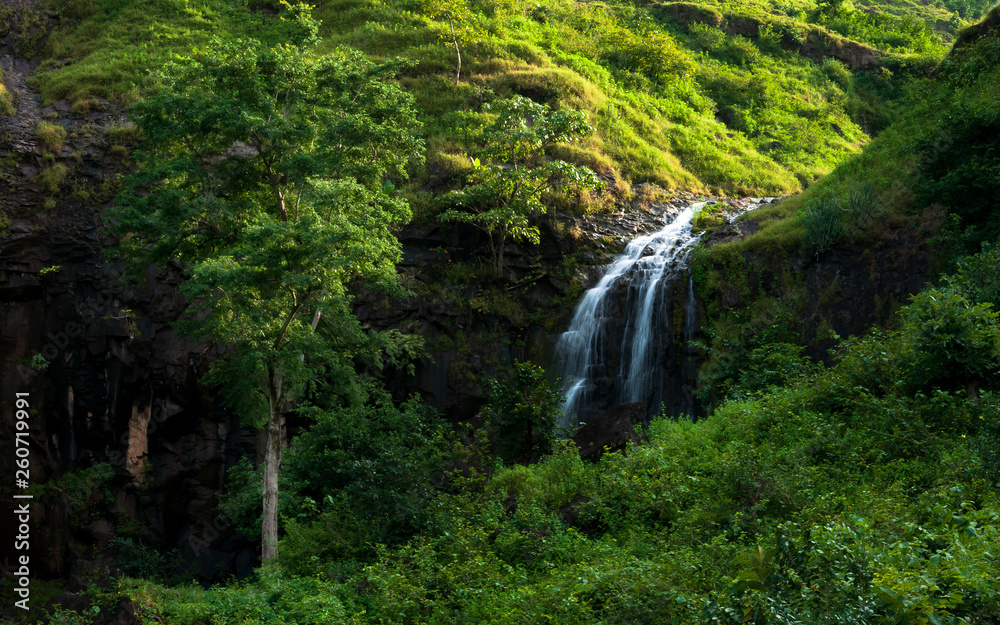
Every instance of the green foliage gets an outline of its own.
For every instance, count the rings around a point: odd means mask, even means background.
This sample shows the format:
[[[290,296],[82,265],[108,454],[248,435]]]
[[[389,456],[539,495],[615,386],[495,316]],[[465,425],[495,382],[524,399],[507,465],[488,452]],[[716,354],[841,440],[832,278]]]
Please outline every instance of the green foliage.
[[[410,217],[407,203],[396,193],[391,179],[405,180],[409,164],[422,158],[422,143],[414,134],[419,126],[411,98],[387,81],[400,70],[400,62],[374,64],[353,50],[341,49],[318,58],[312,56],[318,28],[304,5],[286,6],[288,43],[272,47],[253,40],[217,41],[211,51],[170,64],[162,76],[163,90],[133,107],[133,116],[142,138],[138,172],[127,180],[111,216],[120,251],[136,273],[140,265],[177,260],[185,263],[188,277],[180,289],[190,303],[181,326],[188,334],[232,346],[228,356],[214,363],[208,379],[248,423],[268,429],[264,468],[264,554],[269,559],[277,542],[278,468],[280,461],[281,411],[323,375],[348,382],[338,390],[352,400],[353,356],[365,352],[361,329],[349,306],[348,282],[357,279],[382,290],[394,287],[400,246],[390,227]]]
[[[760,392],[774,386],[783,386],[798,378],[816,371],[816,365],[807,357],[803,355],[804,347],[787,343],[767,343],[750,351],[747,358],[748,362],[739,372],[737,382],[732,392],[734,395]]]
[[[919,202],[926,204],[940,203],[959,218],[961,228],[974,232],[970,240],[977,248],[980,241],[995,241],[1000,234],[997,209],[1000,203],[1000,151],[998,145],[1000,134],[1000,106],[995,96],[1000,85],[1000,36],[993,34],[981,38],[952,53],[942,65],[942,82],[925,89],[921,94],[926,122],[920,130],[916,146],[920,151],[920,172],[915,185]],[[974,252],[976,247],[958,252]]]
[[[165,555],[136,539],[118,536],[110,540],[107,548],[115,554],[115,564],[126,576],[155,580],[168,585],[186,582],[192,580],[193,572],[187,567],[179,551],[175,549]]]
[[[188,325],[189,331],[241,345],[240,355],[227,362],[244,374],[230,378],[227,395],[248,416],[260,413],[265,391],[259,378],[264,367],[281,363],[289,384],[308,378],[299,354],[319,348],[309,324],[317,307],[333,317],[345,314],[345,282],[363,276],[374,284],[390,284],[398,246],[387,226],[406,217],[407,205],[384,184],[387,177],[405,178],[405,165],[421,151],[410,99],[383,81],[399,69],[397,64],[373,65],[348,49],[316,61],[296,47],[268,48],[247,41],[236,44],[220,43],[215,53],[174,66],[165,80],[168,89],[136,106],[133,114],[144,138],[140,172],[128,180],[115,212],[115,232],[132,235],[122,241],[121,250],[127,257],[163,261],[173,257],[192,263],[184,289],[192,301],[201,301],[207,314]],[[133,188],[155,185],[156,193],[135,195]],[[377,150],[384,144],[394,144],[396,150]]]
[[[422,530],[394,546],[376,548],[367,565],[348,567],[319,555],[310,570],[332,576],[328,581],[263,571],[259,580],[206,592],[198,621],[180,618],[185,606],[161,601],[168,622],[325,622],[296,603],[309,592],[344,623],[533,623],[551,621],[569,624],[659,622],[830,623],[986,623],[1000,618],[1000,586],[994,574],[994,554],[1000,547],[1000,501],[993,487],[998,416],[995,395],[984,391],[978,404],[949,392],[913,393],[900,383],[914,366],[905,333],[877,333],[841,346],[833,366],[788,375],[783,383],[771,384],[775,363],[796,363],[798,349],[771,343],[752,357],[768,390],[724,403],[710,416],[698,421],[659,419],[650,423],[646,443],[584,463],[572,443],[557,444],[540,462],[452,480],[429,501]],[[346,515],[311,545],[322,545],[341,528],[352,527]],[[543,380],[538,370],[521,366],[529,387]]]
[[[991,304],[994,310],[1000,310],[1000,274],[997,270],[1000,265],[1000,244],[984,244],[980,252],[976,254],[962,258],[957,265],[957,271],[948,278],[948,283],[962,293],[972,304]]]
[[[479,34],[478,15],[472,12],[466,0],[423,0],[422,5],[423,13],[435,19],[446,21],[450,27],[447,35],[441,32],[440,41],[455,48],[457,62],[455,84],[459,85],[461,70],[461,59],[460,46],[466,46],[479,43],[481,39]]]
[[[973,389],[994,378],[1000,367],[1000,315],[992,309],[992,304],[973,304],[960,293],[954,290],[928,289],[913,297],[913,302],[902,311],[903,324],[901,329],[906,343],[905,352],[912,364],[907,382],[915,389],[926,389],[934,387],[956,390],[968,387]]]
[[[658,28],[646,12],[637,11],[627,23],[617,19],[611,20],[602,31],[600,43],[606,60],[624,81],[645,83],[668,88],[677,78],[681,78],[693,70],[694,63],[689,53],[682,49],[671,34]]]
[[[362,50],[375,61],[402,55],[417,64],[405,70],[400,84],[414,95],[425,116],[430,165],[453,162],[476,147],[472,139],[456,132],[455,115],[477,110],[491,89],[502,97],[518,94],[562,108],[585,109],[597,131],[579,148],[585,153],[574,163],[605,163],[629,180],[697,191],[717,190],[732,194],[787,194],[803,188],[856,149],[891,116],[883,107],[912,76],[895,70],[900,59],[913,59],[914,48],[901,48],[884,65],[832,79],[822,63],[786,51],[790,41],[822,59],[840,45],[824,29],[804,23],[807,5],[765,7],[747,2],[697,7],[710,24],[752,24],[753,32],[735,36],[699,23],[667,25],[660,7],[640,8],[627,4],[609,6],[553,1],[542,6],[521,0],[499,2],[413,2],[398,0],[369,4],[338,0],[316,9],[325,21],[320,55],[345,44]],[[216,0],[104,2],[75,0],[60,6],[66,18],[48,40],[44,70],[34,79],[47,103],[66,97],[82,110],[99,103],[95,95],[120,103],[131,103],[159,88],[152,73],[177,56],[208,46],[213,36],[255,38],[274,44],[303,37],[302,25],[288,10],[273,16],[277,3],[235,3]],[[435,165],[419,171],[413,185],[433,187],[459,173],[450,164],[443,173]],[[910,5],[930,22],[947,13],[935,6]],[[717,34],[727,43],[703,56],[704,42]],[[463,57],[462,84],[453,84],[457,55]],[[807,33],[817,33],[825,43],[805,46]],[[924,56],[939,55],[943,48],[931,46]]]
[[[548,189],[593,188],[599,184],[596,174],[588,168],[576,166],[560,160],[546,160],[545,150],[558,143],[578,141],[593,130],[583,112],[571,110],[554,110],[521,96],[495,102],[485,108],[498,114],[496,120],[484,129],[479,157],[473,159],[473,172],[466,187],[446,194],[445,202],[455,207],[440,214],[440,220],[472,223],[487,233],[498,276],[502,277],[505,245],[508,237],[516,241],[539,243],[539,231],[533,220],[546,211],[542,201],[542,194]]]
[[[226,468],[226,490],[218,495],[219,501],[219,508],[231,522],[234,528],[249,539],[256,541],[261,539],[262,508],[260,494],[263,489],[263,472],[255,469],[250,459],[242,458],[237,464]]]
[[[326,561],[370,557],[375,544],[395,544],[423,527],[425,510],[430,497],[432,480],[443,467],[444,438],[440,424],[433,413],[414,399],[398,407],[384,399],[376,403],[328,412],[314,410],[315,425],[294,440],[286,455],[283,475],[292,493],[286,503],[286,516],[293,520],[287,529],[288,535],[283,544],[282,565],[301,574],[327,566]]]
[[[695,216],[692,221],[693,231],[697,233],[701,233],[725,223],[725,219],[722,212],[728,207],[724,202],[717,202],[705,205]]]
[[[67,509],[71,515],[78,515],[90,505],[92,498],[96,495],[100,495],[107,499],[112,499],[110,485],[115,476],[115,469],[109,463],[97,463],[88,468],[65,474],[55,484],[49,485],[66,496]]]
[[[63,183],[68,175],[69,171],[66,165],[59,162],[55,162],[47,165],[42,168],[37,177],[38,184],[45,193],[53,195],[58,194]]]
[[[1000,396],[993,392],[985,392],[981,398],[982,411],[979,416],[980,422],[979,433],[974,441],[973,446],[981,461],[981,474],[995,486],[1000,486]]]
[[[804,222],[806,233],[806,240],[809,245],[815,248],[817,253],[828,250],[842,238],[845,233],[841,208],[835,198],[828,196],[812,200],[806,207],[804,218]]]
[[[816,20],[831,30],[851,39],[863,42],[885,50],[905,50],[921,53],[942,51],[943,45],[940,37],[929,28],[922,19],[911,15],[898,16],[878,10],[870,11],[850,9],[846,7],[846,3],[828,4],[820,3]]]
[[[531,461],[551,452],[556,433],[556,424],[561,412],[562,399],[558,392],[547,380],[545,370],[530,363],[516,363],[512,378],[508,380],[492,380],[490,400],[485,408],[486,424],[492,428],[500,450],[498,455],[509,463]]]
[[[63,144],[67,135],[67,130],[61,125],[42,120],[38,123],[35,130],[36,137],[41,143],[44,149],[58,156],[61,151]]]
[[[879,214],[882,208],[879,201],[878,193],[870,181],[853,178],[845,198],[839,202],[840,209],[847,213],[847,220],[855,229],[862,230],[867,229]]]

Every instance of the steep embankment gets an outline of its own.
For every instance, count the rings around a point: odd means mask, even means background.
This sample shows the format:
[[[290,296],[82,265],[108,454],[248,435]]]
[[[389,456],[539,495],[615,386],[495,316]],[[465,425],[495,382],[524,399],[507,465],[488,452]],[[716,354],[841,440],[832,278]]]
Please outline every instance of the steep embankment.
[[[64,99],[45,103],[30,85],[41,60],[37,52],[59,17],[28,2],[0,3],[5,28],[0,44],[0,62],[13,110],[0,118],[0,386],[4,418],[0,455],[14,459],[14,393],[30,393],[30,475],[33,495],[32,574],[39,578],[81,572],[75,564],[96,556],[112,538],[142,538],[168,549],[177,548],[208,578],[215,574],[219,563],[243,556],[237,568],[248,570],[254,551],[218,522],[214,497],[227,466],[254,449],[253,433],[241,429],[233,415],[215,408],[212,397],[196,381],[206,368],[207,347],[178,340],[172,326],[183,305],[175,295],[180,276],[175,266],[151,272],[147,284],[126,291],[117,280],[121,268],[104,257],[103,209],[114,193],[115,178],[128,168],[128,154],[135,135],[122,110],[100,97],[73,105]],[[2,484],[4,532],[10,532],[12,483]],[[15,562],[12,543],[7,543],[0,554]]]
[[[555,155],[634,182],[654,182],[664,187],[730,194],[781,194],[800,189],[829,171],[886,124],[885,104],[896,98],[900,86],[935,62],[955,26],[936,27],[944,9],[920,8],[914,16],[899,17],[886,10],[800,2],[778,7],[751,3],[587,3],[553,0],[542,5],[529,2],[457,2],[452,8],[462,63],[461,81],[455,83],[457,60],[448,20],[433,4],[394,0],[377,4],[340,0],[317,7],[327,54],[340,44],[356,47],[377,58],[402,57],[413,63],[399,80],[416,98],[425,116],[429,153],[426,169],[419,170],[412,197],[424,212],[437,210],[429,193],[458,183],[469,170],[465,152],[474,150],[477,132],[488,118],[482,104],[515,92],[552,105],[586,109],[598,131],[579,145],[558,147]],[[251,2],[249,11],[219,0],[178,3],[162,0],[150,3],[59,2],[62,21],[49,40],[44,64],[35,80],[47,103],[61,98],[77,104],[97,95],[123,104],[135,100],[154,84],[147,74],[180,53],[208,44],[211,37],[282,37],[274,26],[277,3]]]
[[[961,33],[952,52],[939,65],[931,77],[914,83],[900,108],[900,117],[859,155],[844,162],[832,174],[804,194],[748,216],[738,226],[739,234],[721,228],[712,245],[696,254],[695,272],[710,329],[710,356],[704,382],[722,384],[745,365],[749,351],[768,343],[788,342],[807,345],[813,357],[823,357],[838,335],[860,334],[884,319],[941,272],[950,269],[954,258],[977,251],[981,244],[997,240],[1000,172],[1000,97],[1000,39],[997,34],[1000,9],[994,9],[983,22]]]

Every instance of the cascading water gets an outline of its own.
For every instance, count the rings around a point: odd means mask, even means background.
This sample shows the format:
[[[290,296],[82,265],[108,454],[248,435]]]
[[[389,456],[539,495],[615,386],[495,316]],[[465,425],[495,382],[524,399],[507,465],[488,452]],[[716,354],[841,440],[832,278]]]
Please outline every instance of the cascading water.
[[[645,402],[648,414],[659,412],[661,402],[667,401],[676,408],[691,413],[694,407],[690,399],[665,397],[665,391],[673,390],[675,395],[681,394],[679,388],[670,389],[663,379],[664,373],[677,358],[673,351],[673,323],[670,324],[673,280],[684,267],[688,254],[700,236],[692,233],[692,219],[704,203],[688,206],[660,231],[634,239],[609,266],[597,285],[586,292],[575,311],[568,330],[562,335],[557,345],[560,377],[564,382],[566,420],[583,419],[600,409],[624,402]],[[689,282],[687,299],[684,306],[683,334],[686,342],[693,338],[695,327],[693,282]]]

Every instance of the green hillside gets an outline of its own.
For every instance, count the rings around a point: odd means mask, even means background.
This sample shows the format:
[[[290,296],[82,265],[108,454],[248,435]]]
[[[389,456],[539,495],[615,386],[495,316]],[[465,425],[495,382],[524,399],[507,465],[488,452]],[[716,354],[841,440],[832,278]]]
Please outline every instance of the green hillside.
[[[771,5],[755,3],[658,4],[555,2],[457,2],[449,4],[461,16],[457,35],[462,57],[461,81],[455,85],[456,55],[448,23],[426,3],[392,0],[381,2],[324,2],[316,9],[324,39],[320,52],[348,44],[377,59],[400,57],[414,62],[398,79],[415,97],[425,117],[429,156],[417,186],[448,186],[465,173],[470,139],[484,122],[482,103],[516,93],[547,103],[586,110],[598,132],[582,144],[561,149],[560,156],[602,172],[613,171],[633,183],[654,182],[667,188],[735,194],[786,194],[802,189],[858,149],[892,117],[892,104],[912,77],[924,74],[939,60],[962,18],[941,5],[853,7],[850,3]],[[94,95],[127,105],[156,86],[149,74],[176,55],[210,43],[212,37],[252,36],[280,42],[283,26],[273,4],[251,1],[249,6],[216,0],[133,2],[74,1],[57,5],[61,20],[46,42],[44,71],[35,80],[47,103],[65,97],[79,107],[92,106]],[[975,19],[982,6],[962,8],[965,17]]]
[[[129,190],[111,210],[124,253],[194,258],[189,302],[213,301],[210,321],[261,352],[284,350],[265,365],[270,417],[280,417],[281,360],[311,403],[299,414],[313,420],[281,452],[280,555],[244,579],[204,588],[177,554],[162,554],[124,530],[108,544],[117,570],[82,590],[91,606],[11,622],[106,623],[122,610],[144,625],[670,623],[986,625],[1000,621],[1000,66],[1000,9],[972,0],[813,3],[806,0],[687,3],[349,0],[320,3],[319,47],[290,7],[252,0],[71,0],[51,4],[59,23],[35,34],[45,60],[32,81],[46,104],[65,99],[79,112],[122,106],[146,132]],[[710,414],[700,419],[656,418],[623,449],[583,461],[575,444],[552,433],[559,400],[541,368],[519,363],[472,423],[449,423],[416,399],[395,404],[376,379],[353,374],[428,354],[400,328],[366,335],[350,306],[351,278],[390,283],[398,250],[376,236],[404,216],[430,223],[457,197],[476,207],[476,185],[502,190],[505,173],[551,167],[570,182],[524,201],[591,216],[629,198],[633,184],[652,182],[670,191],[734,195],[796,195],[727,224],[711,210],[703,213],[704,240],[691,256],[693,282],[704,309],[700,392]],[[874,285],[887,260],[917,260],[931,280],[918,295],[860,292],[888,323],[857,337],[840,336],[836,282],[817,288],[802,276],[834,260]],[[246,460],[228,470],[224,518],[253,541],[261,540],[261,476]],[[490,282],[471,309],[493,315],[487,295],[514,307],[503,272],[450,260],[439,289]],[[301,144],[239,143],[227,131],[241,124],[269,131],[248,101],[257,96]],[[249,357],[211,379],[232,381],[227,399],[250,414],[260,372]],[[101,483],[99,463],[51,486],[78,498]],[[301,119],[269,100],[276,83],[291,92],[304,82]],[[531,241],[534,214],[489,225]],[[594,193],[572,185],[589,177],[559,160],[591,169],[608,184]],[[520,105],[533,119],[510,132],[503,116]],[[228,83],[243,90],[217,110],[213,90]],[[56,581],[33,586],[38,603],[62,591]],[[192,94],[184,115],[172,117],[171,98]],[[334,290],[317,287],[316,272],[337,273]],[[376,142],[382,132],[407,139],[403,148]],[[189,123],[204,131],[206,146],[191,146]],[[322,241],[338,253],[324,256],[304,242]],[[266,73],[268,61],[291,69],[277,79]],[[386,73],[409,97],[378,81]],[[271,311],[252,308],[269,291]],[[487,154],[503,165],[482,173]],[[290,327],[298,343],[280,344]]]

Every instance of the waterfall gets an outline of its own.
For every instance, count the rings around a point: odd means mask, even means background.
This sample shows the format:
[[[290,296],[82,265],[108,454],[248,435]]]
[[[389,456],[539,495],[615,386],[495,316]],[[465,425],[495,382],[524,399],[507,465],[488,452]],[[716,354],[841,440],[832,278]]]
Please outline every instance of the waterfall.
[[[574,313],[568,329],[560,338],[556,347],[559,371],[565,396],[564,411],[567,422],[576,418],[585,419],[599,409],[625,402],[646,402],[647,414],[658,414],[661,401],[668,400],[674,405],[693,411],[691,402],[678,397],[664,397],[664,371],[676,369],[677,355],[673,353],[673,326],[670,322],[673,280],[684,267],[688,256],[699,235],[692,234],[692,219],[704,203],[689,205],[661,230],[632,240],[621,255],[615,258],[597,284],[584,294]],[[695,330],[693,281],[689,280],[687,301],[684,306],[683,338],[689,342]],[[680,394],[679,381],[673,390]]]

